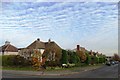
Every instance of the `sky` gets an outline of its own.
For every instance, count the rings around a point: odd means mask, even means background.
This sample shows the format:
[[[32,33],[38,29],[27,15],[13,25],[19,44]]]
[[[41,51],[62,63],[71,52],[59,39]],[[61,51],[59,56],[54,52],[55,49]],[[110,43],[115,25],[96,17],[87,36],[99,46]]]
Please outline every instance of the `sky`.
[[[118,53],[118,7],[117,2],[2,2],[1,9],[0,22],[0,45],[2,46],[6,40],[12,42],[10,43],[19,48],[21,48],[26,47],[38,38],[40,38],[41,41],[46,42],[47,42],[49,38],[53,41],[54,41],[61,47],[65,49],[74,49],[78,43],[81,47],[85,47],[88,50],[92,50],[96,52],[98,51],[99,52],[108,55],[113,55],[114,53]]]

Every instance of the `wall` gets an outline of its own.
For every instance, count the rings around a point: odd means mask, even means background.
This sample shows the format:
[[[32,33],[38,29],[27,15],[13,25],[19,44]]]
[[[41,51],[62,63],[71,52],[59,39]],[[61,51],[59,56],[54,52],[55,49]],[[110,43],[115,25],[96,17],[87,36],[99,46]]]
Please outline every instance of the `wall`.
[[[18,52],[4,52],[4,55],[18,55]]]

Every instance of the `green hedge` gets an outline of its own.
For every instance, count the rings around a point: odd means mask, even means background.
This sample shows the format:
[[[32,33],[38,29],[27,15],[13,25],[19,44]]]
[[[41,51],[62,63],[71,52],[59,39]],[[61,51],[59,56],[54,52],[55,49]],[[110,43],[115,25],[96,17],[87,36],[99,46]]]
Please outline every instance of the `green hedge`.
[[[80,58],[78,57],[76,52],[70,52],[72,53],[68,56],[70,56],[70,60],[69,63],[71,63],[75,64],[80,63]]]
[[[13,60],[15,56],[11,55],[7,56],[9,55],[6,55],[2,56],[2,66],[13,66],[14,65]]]
[[[51,67],[61,66],[61,64],[56,61],[47,61],[46,60],[45,65]]]
[[[104,56],[100,56],[99,59],[99,63],[105,63],[106,59]]]
[[[23,57],[22,57],[18,55],[3,55],[2,58],[2,66],[28,66],[32,65],[31,61],[28,60]]]
[[[87,64],[91,64],[91,57],[86,51],[85,55],[86,53],[87,58],[85,62]]]
[[[99,62],[99,57],[95,57],[97,56],[93,57],[96,59],[94,59],[96,64],[100,63]]]
[[[62,53],[61,64],[67,64],[68,62],[68,55],[66,50],[62,50]]]

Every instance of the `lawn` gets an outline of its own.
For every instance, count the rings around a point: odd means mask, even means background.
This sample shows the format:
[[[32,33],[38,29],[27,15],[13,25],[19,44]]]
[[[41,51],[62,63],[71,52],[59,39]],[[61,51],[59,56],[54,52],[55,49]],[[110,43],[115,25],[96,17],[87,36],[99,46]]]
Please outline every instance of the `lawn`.
[[[50,68],[52,67],[48,67],[47,66],[46,71],[55,71],[68,70],[79,70],[81,67],[81,69],[88,68],[95,68],[103,66],[103,64],[97,64],[95,65],[88,65],[77,67],[66,68],[58,67]],[[31,67],[2,67],[2,70],[13,70],[26,71],[34,71],[36,70]]]
[[[2,67],[2,70],[14,70],[27,71],[33,71],[35,70],[31,67]]]
[[[47,67],[47,69],[45,70],[49,71],[53,71],[66,70],[74,70],[82,68],[82,69],[87,68],[94,67],[94,68],[103,66],[103,64],[98,64],[94,65],[85,65],[77,67],[66,68],[56,67],[55,68]]]

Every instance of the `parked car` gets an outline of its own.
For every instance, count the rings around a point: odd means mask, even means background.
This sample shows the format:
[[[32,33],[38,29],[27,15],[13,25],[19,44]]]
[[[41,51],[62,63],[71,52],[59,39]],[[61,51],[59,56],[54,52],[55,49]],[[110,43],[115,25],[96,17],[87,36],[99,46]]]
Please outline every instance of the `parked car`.
[[[115,61],[115,64],[118,64],[119,61]]]
[[[111,66],[111,62],[109,60],[108,62],[107,60],[106,65]]]
[[[115,61],[111,61],[111,64],[114,65],[115,65]]]
[[[62,64],[62,68],[74,67],[76,65],[74,64],[66,63],[68,64]]]

